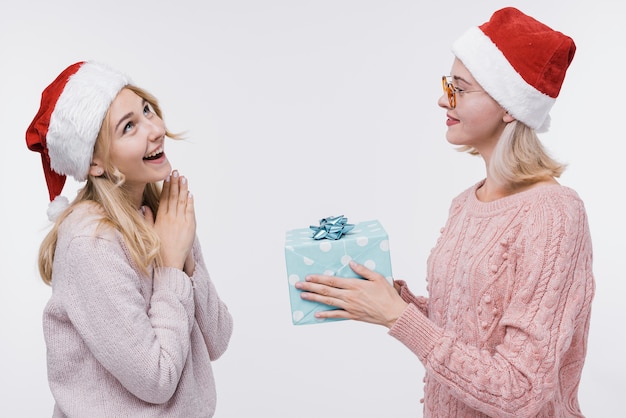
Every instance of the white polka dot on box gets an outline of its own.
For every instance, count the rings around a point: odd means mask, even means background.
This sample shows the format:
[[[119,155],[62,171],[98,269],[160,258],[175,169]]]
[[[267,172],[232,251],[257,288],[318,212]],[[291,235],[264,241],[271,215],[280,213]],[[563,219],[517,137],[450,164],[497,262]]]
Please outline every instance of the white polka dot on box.
[[[300,228],[287,231],[285,243],[285,254],[292,314],[292,321],[294,325],[312,324],[324,322],[337,321],[342,319],[330,319],[322,320],[315,318],[314,314],[319,311],[337,309],[330,306],[315,302],[303,300],[300,296],[301,291],[295,288],[295,282],[304,281],[306,276],[310,274],[323,274],[346,278],[360,278],[350,267],[348,263],[353,260],[383,275],[392,283],[392,275],[388,235],[378,220],[372,220],[355,224],[353,229],[336,240],[330,239],[315,240],[311,228]]]

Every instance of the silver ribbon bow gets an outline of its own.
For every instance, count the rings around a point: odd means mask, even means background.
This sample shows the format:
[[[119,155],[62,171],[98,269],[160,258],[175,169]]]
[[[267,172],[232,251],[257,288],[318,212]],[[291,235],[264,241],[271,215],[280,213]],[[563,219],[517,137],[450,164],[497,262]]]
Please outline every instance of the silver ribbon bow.
[[[353,229],[355,225],[347,223],[347,218],[342,215],[338,216],[324,218],[320,220],[320,226],[315,226],[311,225],[310,228],[313,232],[313,238],[317,240],[324,239],[331,239],[336,240],[340,239],[342,235],[347,233]]]

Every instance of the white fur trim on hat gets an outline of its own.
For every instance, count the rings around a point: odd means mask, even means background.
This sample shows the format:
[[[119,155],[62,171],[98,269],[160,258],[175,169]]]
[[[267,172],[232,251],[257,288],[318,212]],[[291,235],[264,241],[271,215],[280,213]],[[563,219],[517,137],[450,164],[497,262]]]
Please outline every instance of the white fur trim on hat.
[[[95,142],[108,108],[117,95],[131,81],[125,75],[102,64],[91,62],[85,62],[75,74],[70,77],[59,98],[51,115],[47,136],[47,144],[51,168],[58,173],[72,176],[79,181],[86,180],[92,157]]]
[[[550,121],[549,111],[555,102],[555,99],[541,92],[525,81],[522,77],[511,65],[504,55],[487,35],[477,27],[472,27],[453,43],[452,52],[461,61],[484,90],[516,119],[539,132],[544,132],[548,130]]]
[[[54,200],[49,203],[47,211],[47,215],[49,220],[53,222],[68,208],[70,204],[68,199],[64,196],[57,196]]]

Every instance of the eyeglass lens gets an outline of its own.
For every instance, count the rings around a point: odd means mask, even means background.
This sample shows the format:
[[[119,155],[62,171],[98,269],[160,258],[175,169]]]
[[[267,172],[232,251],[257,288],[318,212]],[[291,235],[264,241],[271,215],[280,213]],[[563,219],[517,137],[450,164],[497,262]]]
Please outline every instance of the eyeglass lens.
[[[452,83],[449,81],[447,76],[442,76],[442,84],[444,92],[446,93],[448,98],[449,104],[452,109],[454,109],[456,105],[456,100],[455,89]]]

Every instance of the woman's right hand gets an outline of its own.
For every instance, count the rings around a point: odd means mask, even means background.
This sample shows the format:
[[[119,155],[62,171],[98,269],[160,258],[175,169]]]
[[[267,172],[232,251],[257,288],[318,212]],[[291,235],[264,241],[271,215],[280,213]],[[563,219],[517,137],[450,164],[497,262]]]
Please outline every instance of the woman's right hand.
[[[152,224],[161,241],[160,255],[163,266],[177,268],[183,270],[186,266],[186,262],[190,256],[196,233],[196,224],[193,198],[188,189],[188,183],[185,177],[179,175],[178,171],[174,170],[171,175],[164,181],[160,199],[159,209],[155,221],[153,214],[147,206],[145,210],[145,219]]]

